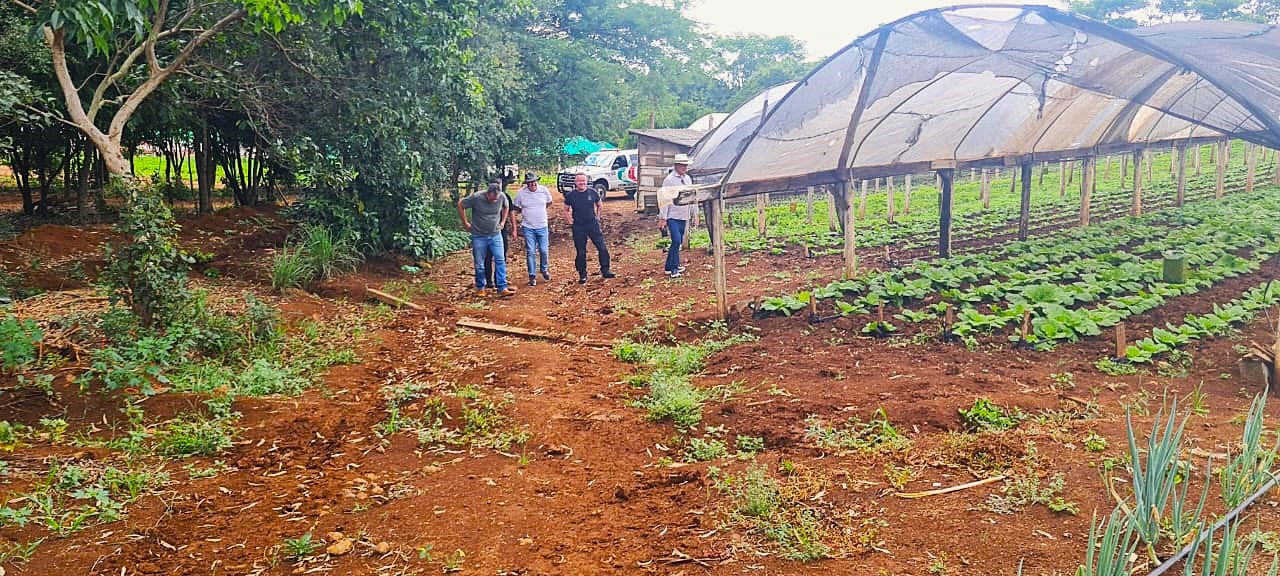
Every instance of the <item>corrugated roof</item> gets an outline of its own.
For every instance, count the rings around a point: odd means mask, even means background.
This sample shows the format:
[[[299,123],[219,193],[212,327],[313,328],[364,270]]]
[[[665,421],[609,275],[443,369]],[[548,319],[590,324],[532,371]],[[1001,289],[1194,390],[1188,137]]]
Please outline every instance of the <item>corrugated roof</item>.
[[[636,135],[654,138],[688,147],[692,147],[697,144],[706,133],[706,131],[693,129],[633,129],[628,132]]]

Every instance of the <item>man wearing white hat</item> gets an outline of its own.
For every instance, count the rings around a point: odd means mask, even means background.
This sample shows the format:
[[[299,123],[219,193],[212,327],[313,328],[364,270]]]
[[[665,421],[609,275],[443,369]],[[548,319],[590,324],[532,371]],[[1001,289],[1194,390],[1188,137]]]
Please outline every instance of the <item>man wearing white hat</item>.
[[[680,250],[683,243],[688,221],[694,218],[695,205],[691,204],[683,206],[668,202],[661,205],[659,211],[660,229],[667,230],[670,234],[671,244],[668,250],[668,254],[664,267],[665,271],[672,278],[679,278],[685,269],[680,263]],[[692,186],[692,180],[687,171],[690,160],[686,154],[677,154],[674,159],[674,168],[664,179],[662,187]]]

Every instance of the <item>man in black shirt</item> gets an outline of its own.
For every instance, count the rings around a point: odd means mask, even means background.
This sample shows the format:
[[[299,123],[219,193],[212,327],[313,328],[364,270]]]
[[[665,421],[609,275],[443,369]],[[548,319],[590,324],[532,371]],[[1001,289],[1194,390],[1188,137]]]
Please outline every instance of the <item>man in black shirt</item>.
[[[603,278],[616,278],[615,274],[610,271],[610,258],[600,226],[601,198],[595,189],[588,187],[588,179],[586,173],[578,173],[575,178],[575,189],[565,194],[566,215],[572,226],[572,233],[576,254],[575,264],[579,277],[579,284],[585,284],[587,280],[586,243],[589,238],[596,248]]]

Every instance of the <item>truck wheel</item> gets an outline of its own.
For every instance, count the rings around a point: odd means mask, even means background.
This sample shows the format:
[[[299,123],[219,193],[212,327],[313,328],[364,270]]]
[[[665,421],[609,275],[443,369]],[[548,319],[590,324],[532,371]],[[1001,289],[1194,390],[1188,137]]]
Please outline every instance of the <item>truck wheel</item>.
[[[604,200],[607,196],[609,189],[609,183],[605,180],[599,180],[594,183],[594,185],[601,199]]]

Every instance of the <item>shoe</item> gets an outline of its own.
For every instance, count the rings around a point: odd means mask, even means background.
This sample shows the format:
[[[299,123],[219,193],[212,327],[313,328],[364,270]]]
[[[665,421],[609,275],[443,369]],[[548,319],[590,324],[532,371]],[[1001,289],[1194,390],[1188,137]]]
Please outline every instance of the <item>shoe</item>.
[[[486,289],[482,288],[479,288],[475,289],[475,296],[480,297],[484,297],[488,294],[487,293]]]
[[[668,274],[670,278],[679,278],[683,275],[682,274],[678,269],[677,271],[673,271]]]
[[[508,287],[508,288],[497,292],[497,297],[504,298],[512,296],[516,294],[516,291],[512,287]]]
[[[580,284],[586,284],[588,280],[587,276],[580,276],[578,280],[579,285]]]
[[[679,266],[677,270],[675,271],[678,273],[682,273],[688,269],[684,266]]]
[[[516,292],[516,288],[512,285],[508,285],[508,287],[503,290],[497,292],[500,293],[505,292],[509,292],[513,293]]]
[[[536,286],[537,283],[536,276],[529,276],[528,286]]]
[[[607,279],[616,278],[616,274],[615,274],[610,271],[603,271],[602,273],[602,277]]]
[[[551,278],[548,271],[545,270],[541,272],[542,277],[545,281],[549,281],[552,279]]]

